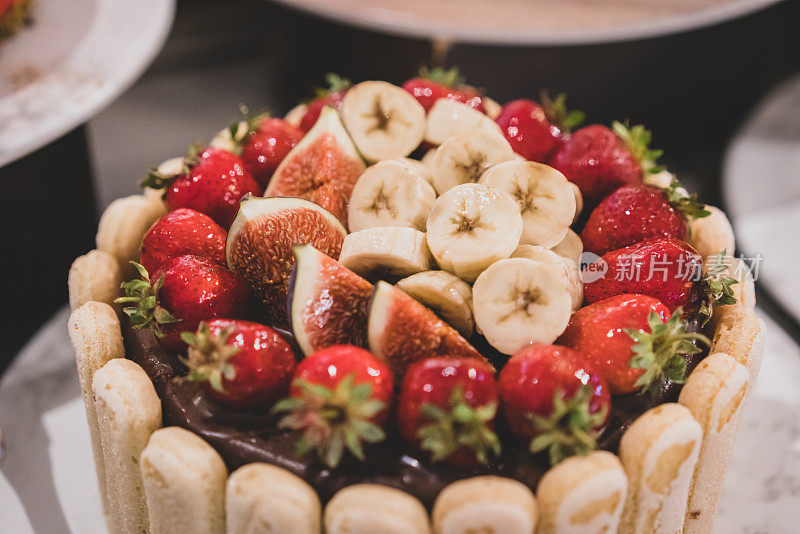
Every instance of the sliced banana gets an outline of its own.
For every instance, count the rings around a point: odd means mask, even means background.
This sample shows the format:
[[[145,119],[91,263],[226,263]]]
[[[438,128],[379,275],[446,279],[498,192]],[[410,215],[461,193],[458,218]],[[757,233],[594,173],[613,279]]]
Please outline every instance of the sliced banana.
[[[432,183],[433,179],[431,168],[427,165],[420,161],[406,157],[394,159],[407,167],[413,172],[420,176],[433,187]]]
[[[299,127],[302,120],[306,113],[308,109],[308,105],[301,103],[289,110],[284,117],[284,120],[297,127]]]
[[[497,260],[508,258],[518,246],[523,226],[522,218],[517,204],[511,196],[503,191],[480,184],[469,183],[454,187],[437,199],[427,221],[427,239],[430,250],[442,269],[449,271],[470,282],[474,281],[481,272]]]
[[[410,94],[401,88],[383,81],[367,81],[359,84],[350,89],[342,100],[341,109],[342,119],[354,142],[365,159],[373,161],[407,156],[422,142],[425,128],[425,110]]]
[[[445,321],[457,330],[463,336],[469,340],[475,327],[471,305],[472,301],[472,290],[470,286],[458,277],[446,271],[426,271],[412,275],[397,282],[396,286],[433,311]]]
[[[581,257],[583,253],[583,244],[579,235],[572,230],[570,228],[562,241],[549,249],[557,254],[573,261],[580,267]]]
[[[556,340],[566,327],[571,316],[571,298],[567,283],[557,267],[525,258],[511,258],[495,262],[477,278],[473,287],[473,304],[476,323],[489,343],[502,353],[510,355],[531,344],[549,344]]]
[[[236,152],[238,148],[238,143],[247,135],[249,127],[246,121],[238,121],[235,132],[234,132],[231,127],[227,127],[217,132],[210,142],[208,147],[226,150],[232,152]]]
[[[561,256],[551,250],[544,247],[531,245],[520,245],[514,252],[511,257],[514,258],[525,258],[551,265],[559,269],[561,276],[566,282],[571,297],[572,311],[578,310],[581,306],[583,302],[583,283],[578,265],[570,259]]]
[[[397,226],[401,227],[405,226],[425,231],[427,218],[437,197],[432,186],[420,176],[412,171],[409,166],[398,160],[383,160],[365,170],[356,183],[352,193],[348,207],[348,221],[350,230],[356,232],[375,227]]]
[[[426,242],[426,234],[415,229],[407,227],[376,227],[348,234],[345,238],[339,260],[344,266],[362,276],[367,277],[376,272],[399,276],[406,276],[432,269],[433,261]]]
[[[480,176],[479,183],[505,191],[515,199],[520,209],[523,222],[523,230],[520,243],[550,247],[559,243],[564,237],[572,222],[576,210],[575,195],[566,178],[558,171],[544,164],[534,162],[508,161],[491,167]]]
[[[421,157],[420,162],[431,170],[433,162],[437,150],[434,148],[430,149]]]
[[[486,115],[462,103],[450,99],[442,98],[436,101],[428,113],[425,140],[435,145],[440,145],[454,135],[478,127],[492,129],[502,134],[498,125]]]
[[[500,114],[502,110],[502,106],[496,101],[488,97],[484,96],[482,100],[487,115],[490,119],[495,120]]]
[[[574,216],[572,222],[574,224],[580,216],[583,210],[584,206],[583,196],[581,192],[579,187],[573,182],[568,182],[573,191],[575,198],[576,207]]]
[[[431,163],[434,178],[432,183],[439,195],[458,185],[477,181],[486,169],[497,164],[515,159],[515,153],[508,142],[499,131],[481,127],[477,127],[452,136],[437,148]]]

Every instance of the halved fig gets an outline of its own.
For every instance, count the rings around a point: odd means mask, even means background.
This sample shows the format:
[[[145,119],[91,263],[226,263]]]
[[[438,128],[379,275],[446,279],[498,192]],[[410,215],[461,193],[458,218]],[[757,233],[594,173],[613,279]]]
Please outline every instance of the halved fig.
[[[399,289],[381,280],[375,287],[370,305],[367,327],[367,338],[369,349],[374,355],[388,364],[396,374],[402,376],[409,364],[415,361],[433,357],[468,357],[486,359],[454,329],[441,320],[430,310]]]
[[[346,231],[337,218],[331,213],[311,201],[290,197],[278,197],[268,198],[246,197],[242,201],[237,215],[228,233],[226,244],[226,259],[229,268],[243,276],[248,282],[256,297],[263,305],[263,311],[269,323],[286,324],[288,283],[295,263],[292,245],[306,243],[333,257],[338,258]]]
[[[365,165],[363,161],[334,108],[326,107],[313,127],[284,159],[276,170],[264,194],[265,197],[284,196],[292,196],[307,199],[330,211],[347,227],[347,207],[354,185],[365,169]]]
[[[295,245],[293,249],[296,261],[290,282],[288,302],[289,320],[298,344],[306,355],[328,346],[340,344],[352,344],[366,349],[366,334],[367,312],[373,288],[371,284],[330,257],[309,245]]]

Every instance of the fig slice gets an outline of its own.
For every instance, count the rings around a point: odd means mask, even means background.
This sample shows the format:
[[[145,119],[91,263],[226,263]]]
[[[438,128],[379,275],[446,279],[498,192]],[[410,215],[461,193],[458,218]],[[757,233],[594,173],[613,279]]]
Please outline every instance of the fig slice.
[[[242,201],[237,215],[228,233],[226,244],[226,259],[229,268],[247,280],[256,298],[263,306],[263,313],[270,324],[286,325],[287,321],[287,300],[288,284],[295,261],[292,245],[306,243],[333,257],[338,258],[346,231],[338,219],[330,212],[310,201],[291,197],[275,197],[269,198],[245,197]]]
[[[454,329],[441,320],[430,310],[398,288],[380,280],[374,289],[370,306],[367,327],[367,340],[370,351],[378,358],[386,362],[397,375],[402,376],[409,364],[415,361],[433,357],[470,357],[486,360],[475,348]]]
[[[309,245],[295,245],[293,249],[296,260],[289,287],[288,307],[290,323],[298,344],[306,356],[329,345],[352,344],[363,348],[367,348],[366,337],[367,312],[373,289],[373,285],[331,258]]]
[[[307,199],[330,211],[347,227],[347,208],[354,185],[365,169],[365,165],[353,142],[344,127],[336,110],[330,107],[326,107],[313,127],[284,159],[276,170],[264,194],[265,197],[284,196],[292,196]]]

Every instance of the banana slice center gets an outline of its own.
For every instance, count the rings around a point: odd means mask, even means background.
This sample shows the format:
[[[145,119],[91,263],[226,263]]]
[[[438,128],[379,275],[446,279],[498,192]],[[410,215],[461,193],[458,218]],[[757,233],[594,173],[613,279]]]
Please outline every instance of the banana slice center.
[[[398,125],[402,125],[409,126],[408,122],[397,116],[394,109],[385,109],[381,98],[375,98],[372,109],[362,114],[363,118],[374,121],[373,125],[367,129],[367,133],[372,133],[377,131],[382,132],[387,132],[393,122]]]
[[[397,210],[395,205],[392,201],[392,195],[386,193],[385,189],[382,186],[376,195],[370,208],[379,214],[382,211],[386,211],[393,217],[397,217]]]
[[[486,163],[488,158],[487,153],[469,150],[467,162],[461,161],[456,162],[456,167],[466,176],[468,176],[470,181],[476,182],[485,169]]]

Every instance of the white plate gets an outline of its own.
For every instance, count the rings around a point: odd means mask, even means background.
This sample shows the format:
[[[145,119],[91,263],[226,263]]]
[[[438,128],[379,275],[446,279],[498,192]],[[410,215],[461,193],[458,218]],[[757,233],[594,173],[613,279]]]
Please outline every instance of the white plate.
[[[46,325],[23,350],[0,383],[0,422],[7,444],[7,456],[0,468],[0,501],[3,505],[3,527],[16,534],[62,532],[97,534],[104,531],[102,512],[94,472],[91,447],[72,354],[66,332],[67,310],[63,310]],[[742,428],[727,475],[715,532],[729,534],[795,532],[800,519],[800,507],[796,506],[800,477],[800,390],[796,386],[796,378],[800,373],[800,349],[775,323],[767,321],[766,349],[761,373],[745,412]]]
[[[41,147],[86,121],[115,98],[138,78],[163,45],[171,25],[175,5],[174,0],[36,0],[33,6],[33,24],[0,45],[0,167]]]
[[[646,38],[686,31],[745,15],[775,3],[780,0],[476,0],[275,0],[280,3],[346,24],[418,38],[439,38],[472,43],[516,45],[572,45]]]

